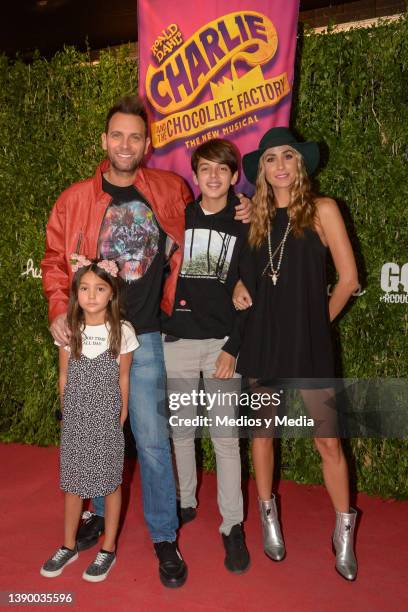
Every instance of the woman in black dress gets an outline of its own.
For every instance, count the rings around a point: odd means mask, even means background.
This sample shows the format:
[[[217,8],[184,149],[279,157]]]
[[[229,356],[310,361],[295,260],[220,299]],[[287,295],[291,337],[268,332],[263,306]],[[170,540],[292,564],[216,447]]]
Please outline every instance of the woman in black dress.
[[[253,202],[253,216],[250,229],[248,255],[243,265],[243,283],[239,283],[234,294],[234,305],[238,310],[251,306],[246,325],[237,370],[257,384],[257,391],[267,388],[277,391],[293,386],[299,389],[310,416],[320,423],[320,428],[315,435],[315,445],[321,456],[324,481],[336,513],[336,525],[333,536],[337,571],[348,580],[356,579],[357,567],[353,546],[356,511],[349,506],[348,469],[335,424],[333,404],[334,393],[333,388],[334,367],[330,335],[330,322],[337,317],[359,285],[353,252],[342,217],[334,200],[324,197],[316,197],[311,191],[309,176],[316,170],[319,160],[318,143],[298,142],[288,128],[273,128],[263,136],[258,149],[242,157],[246,178],[256,186]],[[277,562],[285,557],[285,547],[279,524],[275,500],[272,492],[273,458],[273,437],[261,431],[253,435],[252,452],[262,522],[265,554]],[[338,281],[328,301],[327,295],[326,259],[329,250],[338,274]]]

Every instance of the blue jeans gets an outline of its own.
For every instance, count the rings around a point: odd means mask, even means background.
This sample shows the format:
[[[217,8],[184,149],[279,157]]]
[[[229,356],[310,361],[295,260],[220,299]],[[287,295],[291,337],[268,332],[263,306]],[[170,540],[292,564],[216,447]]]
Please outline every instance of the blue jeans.
[[[166,377],[161,336],[158,331],[137,336],[141,346],[134,352],[130,375],[129,410],[130,423],[136,444],[141,473],[144,516],[153,542],[175,541],[178,524],[176,508],[176,490],[169,438],[168,419],[165,392]],[[93,500],[95,512],[100,516],[104,516],[104,497],[98,497]]]

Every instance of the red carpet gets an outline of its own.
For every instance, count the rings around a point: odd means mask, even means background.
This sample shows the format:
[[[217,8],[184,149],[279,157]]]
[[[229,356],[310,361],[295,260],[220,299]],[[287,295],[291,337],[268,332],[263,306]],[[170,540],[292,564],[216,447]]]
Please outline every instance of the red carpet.
[[[360,494],[357,504],[363,515],[357,534],[357,553],[360,570],[356,583],[348,583],[336,574],[330,544],[333,515],[325,490],[319,486],[301,486],[288,481],[281,482],[279,490],[282,502],[283,529],[288,553],[286,560],[278,564],[269,561],[262,552],[254,483],[248,485],[249,509],[245,527],[248,547],[251,554],[251,568],[245,575],[230,575],[223,566],[223,549],[218,527],[220,521],[216,504],[216,486],[214,474],[204,474],[201,486],[198,519],[182,528],[179,544],[189,566],[189,579],[184,587],[175,591],[163,588],[158,579],[157,564],[142,516],[139,473],[133,462],[127,463],[126,480],[131,483],[126,516],[119,543],[117,563],[105,583],[89,584],[81,579],[82,572],[95,555],[93,549],[81,553],[79,560],[67,567],[62,576],[54,579],[40,577],[39,570],[44,561],[62,542],[63,497],[58,488],[58,450],[53,448],[13,445],[0,445],[1,484],[1,542],[0,591],[35,592],[74,592],[75,606],[47,606],[51,610],[75,609],[125,611],[257,611],[262,610],[314,612],[408,610],[408,516],[408,503],[381,500]]]

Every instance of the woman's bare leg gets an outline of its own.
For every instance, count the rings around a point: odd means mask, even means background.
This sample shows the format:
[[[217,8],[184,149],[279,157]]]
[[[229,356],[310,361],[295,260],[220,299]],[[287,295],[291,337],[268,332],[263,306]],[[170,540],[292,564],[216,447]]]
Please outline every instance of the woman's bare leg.
[[[261,438],[253,438],[252,443],[252,457],[258,494],[259,499],[266,501],[271,499],[274,465],[274,456],[273,437],[263,437]]]
[[[309,415],[320,425],[318,429],[319,436],[314,439],[315,445],[322,459],[322,468],[325,485],[335,510],[339,512],[349,513],[349,487],[348,468],[340,439],[336,435],[338,427],[337,414],[334,403],[334,389],[310,389],[301,391],[302,397]]]
[[[338,438],[315,438],[315,444],[322,460],[322,468],[325,485],[335,510],[338,512],[348,513],[350,505],[349,492],[348,468],[342,447],[341,442]]]

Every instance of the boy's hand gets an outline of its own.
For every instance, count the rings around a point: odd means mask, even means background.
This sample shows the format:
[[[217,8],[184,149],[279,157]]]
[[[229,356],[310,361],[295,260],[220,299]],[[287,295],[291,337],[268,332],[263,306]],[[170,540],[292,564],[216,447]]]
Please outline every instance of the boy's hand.
[[[122,410],[120,416],[120,424],[122,428],[124,428],[123,427],[128,415],[128,411],[126,410],[127,411]]]
[[[235,207],[236,214],[235,215],[235,220],[240,221],[244,223],[251,223],[252,207],[252,203],[250,199],[242,193],[238,193],[237,196],[240,200],[240,204]]]
[[[242,281],[239,279],[235,286],[233,293],[232,299],[234,306],[236,310],[244,310],[252,306],[252,299],[246,287]]]
[[[224,351],[222,349],[216,361],[216,369],[213,376],[215,378],[227,379],[233,377],[235,369],[236,358]]]

